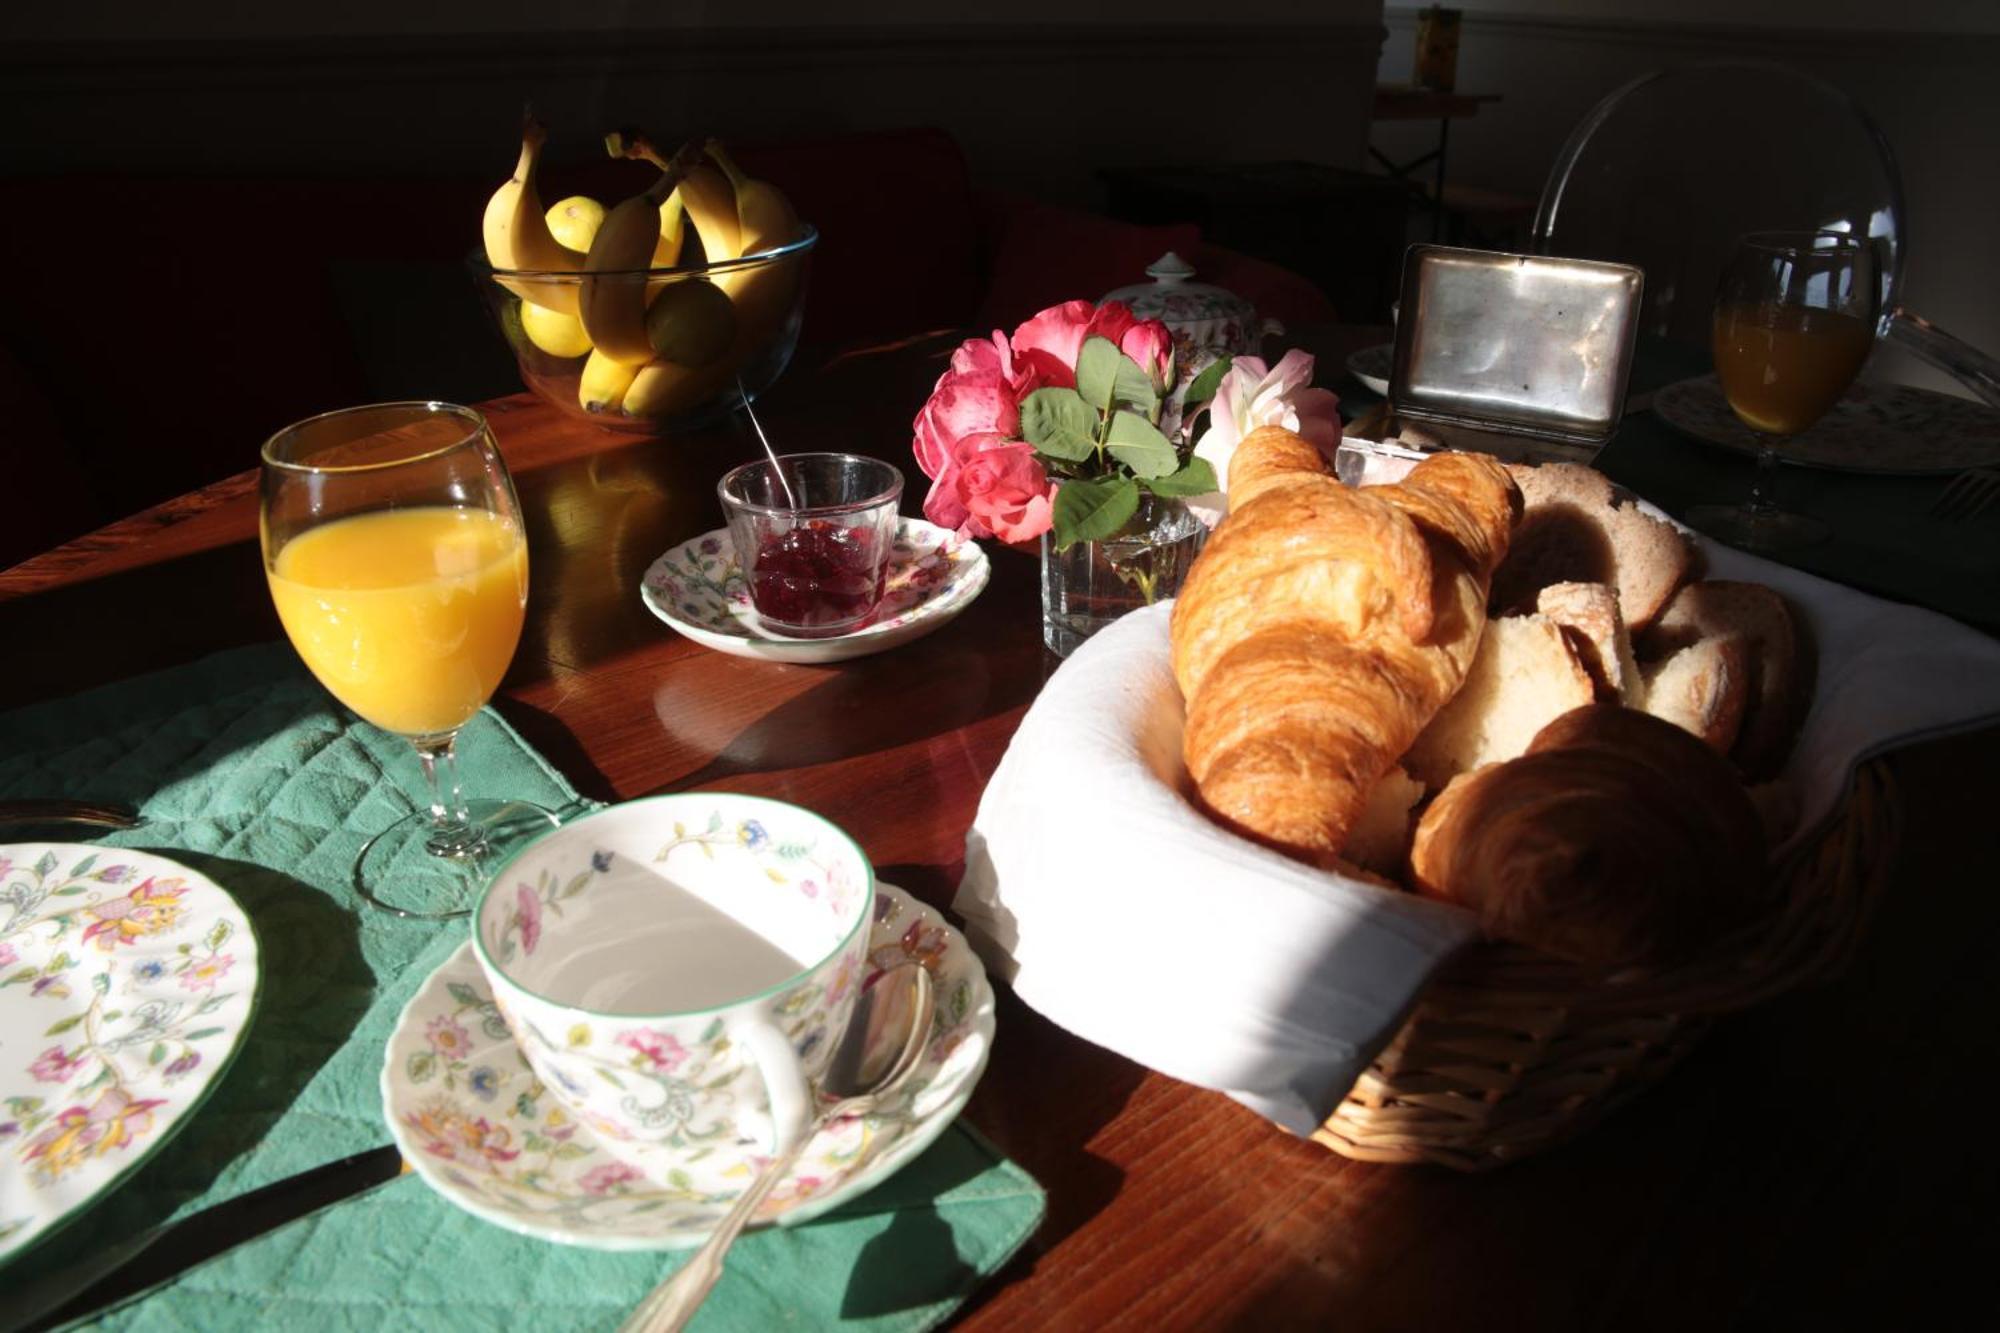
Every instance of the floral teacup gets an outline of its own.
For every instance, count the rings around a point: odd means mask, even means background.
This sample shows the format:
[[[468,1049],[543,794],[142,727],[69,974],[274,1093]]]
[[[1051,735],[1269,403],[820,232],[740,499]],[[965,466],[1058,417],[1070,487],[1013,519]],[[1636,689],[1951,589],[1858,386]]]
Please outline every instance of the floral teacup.
[[[812,1109],[808,1081],[821,1074],[851,1013],[863,972],[873,871],[859,847],[836,826],[806,810],[777,801],[725,793],[694,793],[643,799],[595,811],[545,836],[504,865],[484,890],[473,922],[474,950],[499,1008],[536,1078],[601,1137],[607,1150],[644,1170],[657,1152],[701,1146],[773,1153],[803,1133]]]

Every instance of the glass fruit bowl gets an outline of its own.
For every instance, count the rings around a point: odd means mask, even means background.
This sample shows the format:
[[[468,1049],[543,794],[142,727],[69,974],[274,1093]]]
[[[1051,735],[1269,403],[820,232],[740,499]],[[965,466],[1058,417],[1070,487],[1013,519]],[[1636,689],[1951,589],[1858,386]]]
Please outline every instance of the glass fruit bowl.
[[[791,243],[737,259],[688,266],[593,273],[495,269],[480,256],[470,261],[489,309],[515,358],[524,386],[566,414],[606,428],[646,434],[689,428],[721,417],[769,388],[788,365],[798,342],[815,228],[806,225]],[[596,310],[622,311],[643,323],[643,339],[634,321],[616,356],[593,342],[579,313],[585,300]]]

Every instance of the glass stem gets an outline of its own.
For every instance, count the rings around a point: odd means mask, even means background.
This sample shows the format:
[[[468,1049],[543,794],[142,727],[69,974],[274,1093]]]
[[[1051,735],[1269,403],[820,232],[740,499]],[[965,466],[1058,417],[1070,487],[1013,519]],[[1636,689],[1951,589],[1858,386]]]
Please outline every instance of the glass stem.
[[[455,750],[455,733],[413,740],[428,788],[432,829],[428,844],[433,854],[443,856],[461,855],[478,841],[478,834],[471,826],[463,794]]]
[[[1759,448],[1755,475],[1751,493],[1746,506],[1751,511],[1757,513],[1777,513],[1776,486],[1779,463],[1778,456],[1770,438],[1760,434],[1756,436]]]

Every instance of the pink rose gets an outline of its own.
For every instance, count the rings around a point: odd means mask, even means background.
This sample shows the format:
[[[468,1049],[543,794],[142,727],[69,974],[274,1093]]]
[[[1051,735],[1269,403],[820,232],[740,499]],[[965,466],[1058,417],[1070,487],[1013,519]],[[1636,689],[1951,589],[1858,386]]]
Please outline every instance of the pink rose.
[[[1139,320],[1123,302],[1107,302],[1100,306],[1079,299],[1044,310],[1018,327],[1011,342],[1015,360],[1043,371],[1047,382],[1074,388],[1074,369],[1084,341],[1091,336],[1104,336],[1144,368],[1160,387],[1166,388],[1171,370],[1172,335],[1159,320]]]
[[[1271,368],[1259,357],[1237,356],[1208,407],[1209,421],[1194,450],[1194,455],[1211,463],[1221,489],[1187,501],[1189,508],[1212,528],[1227,512],[1228,469],[1238,442],[1250,432],[1264,425],[1276,425],[1297,432],[1327,454],[1338,447],[1342,432],[1337,397],[1331,391],[1310,387],[1315,361],[1310,354],[1292,348]]]
[[[1054,488],[1032,446],[990,434],[964,437],[955,443],[948,466],[939,474],[925,502],[925,516],[932,522],[971,537],[993,536],[1009,543],[1037,538],[1051,526]]]
[[[992,340],[970,340],[961,345],[913,424],[915,458],[926,476],[935,478],[948,461],[951,443],[969,434],[994,433],[1011,436],[1018,431],[1020,396],[1011,385],[1015,365],[1002,336],[996,333]]]

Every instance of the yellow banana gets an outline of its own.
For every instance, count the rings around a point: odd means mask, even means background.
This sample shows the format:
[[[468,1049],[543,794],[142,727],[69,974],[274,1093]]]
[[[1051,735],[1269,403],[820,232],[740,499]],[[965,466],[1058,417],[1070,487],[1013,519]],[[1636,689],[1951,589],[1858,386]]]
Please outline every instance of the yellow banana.
[[[688,220],[692,223],[701,242],[704,260],[711,263],[740,256],[739,229],[733,189],[722,172],[700,163],[689,170],[678,191]],[[606,145],[610,155],[648,161],[664,169],[668,165],[644,133],[627,130],[607,134]]]
[[[654,352],[646,337],[647,273],[661,233],[661,206],[701,154],[698,146],[688,145],[662,166],[660,176],[643,192],[621,202],[608,213],[585,258],[578,300],[581,321],[596,350],[615,360],[637,366],[651,359]]]
[[[495,269],[576,272],[582,268],[585,256],[558,243],[552,235],[533,180],[547,130],[530,116],[524,123],[521,152],[513,175],[496,190],[487,203],[482,222],[482,236],[487,257]],[[574,283],[503,279],[502,283],[525,300],[570,315],[578,314],[578,293]]]
[[[686,224],[685,210],[678,187],[660,207],[661,232],[652,260],[654,270],[671,269],[678,265],[685,238]],[[648,280],[646,298],[649,308],[659,295],[674,279],[656,276]]]
[[[732,189],[739,226],[739,255],[753,255],[788,243],[797,238],[799,230],[798,214],[780,190],[767,182],[746,177],[717,140],[709,139],[706,145],[707,156],[727,177]]]
[[[586,411],[595,413],[616,411],[622,406],[640,368],[608,357],[601,349],[593,349],[583,367],[578,390],[579,402]]]
[[[657,359],[639,370],[623,400],[623,410],[627,416],[656,420],[689,411],[709,401],[733,373],[727,362],[696,369]]]

